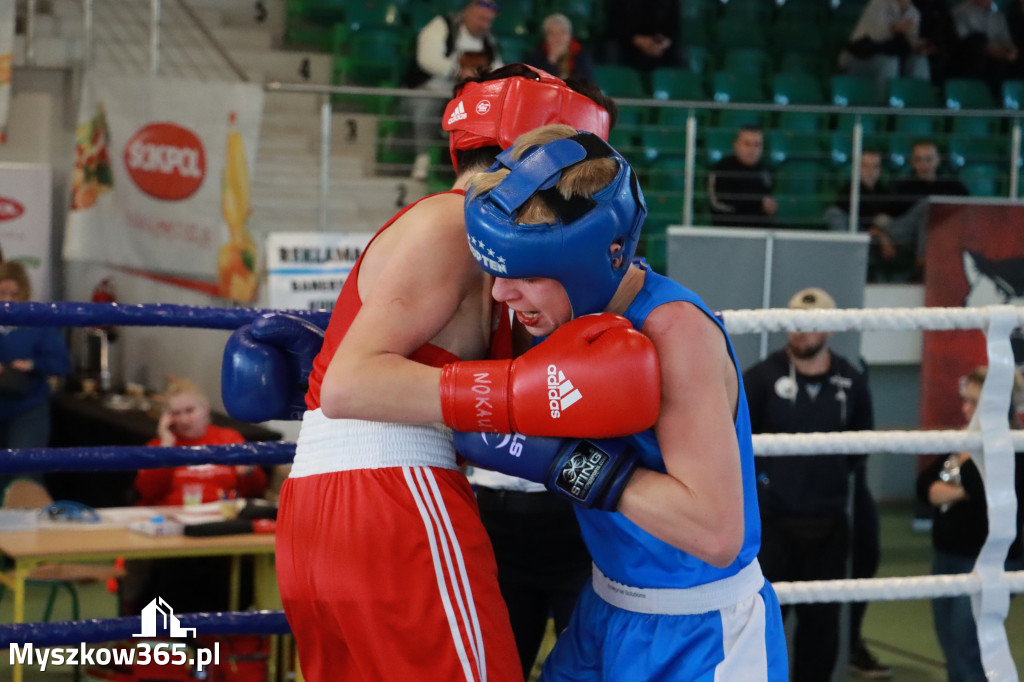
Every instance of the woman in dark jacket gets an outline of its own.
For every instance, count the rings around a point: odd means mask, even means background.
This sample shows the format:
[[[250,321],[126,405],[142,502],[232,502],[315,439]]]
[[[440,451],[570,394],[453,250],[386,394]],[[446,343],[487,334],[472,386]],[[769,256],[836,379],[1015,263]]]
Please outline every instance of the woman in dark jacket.
[[[969,451],[938,458],[917,476],[918,497],[932,505],[934,514],[932,533],[934,556],[932,574],[939,575],[970,573],[987,538],[989,525],[984,483],[980,472]],[[947,662],[949,682],[971,682],[985,679],[970,598],[965,596],[939,598],[933,599],[933,610],[936,633]],[[1016,526],[1017,534],[1009,548],[1005,566],[1006,570],[1020,570],[1022,566],[1021,528],[1024,511],[1019,501],[1024,493],[1024,454],[1017,452],[1015,456],[1015,489],[1018,500]],[[961,391],[962,409],[968,424],[974,415],[987,373],[987,367],[978,367],[965,379]],[[1011,412],[1011,428],[1019,428],[1015,407]]]
[[[545,38],[537,49],[528,56],[525,63],[548,72],[564,80],[571,78],[580,78],[593,81],[593,74],[591,60],[586,50],[572,35],[572,22],[563,14],[557,13],[546,16],[541,26]]]

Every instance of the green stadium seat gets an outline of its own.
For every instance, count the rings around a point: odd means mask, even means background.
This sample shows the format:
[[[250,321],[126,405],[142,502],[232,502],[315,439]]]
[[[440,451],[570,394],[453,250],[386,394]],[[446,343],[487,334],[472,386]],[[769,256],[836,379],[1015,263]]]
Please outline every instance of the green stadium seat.
[[[332,24],[345,21],[347,13],[347,7],[348,3],[344,0],[315,0],[317,1],[305,3],[305,16],[307,20],[314,23],[327,24]]]
[[[823,138],[815,133],[798,133],[776,130],[766,132],[765,143],[769,163],[774,166],[779,166],[796,162],[809,162],[820,163],[825,157],[823,146]]]
[[[969,166],[982,165],[992,165],[1009,167],[1009,146],[1006,140],[995,137],[980,137],[968,134],[953,134],[948,137],[947,145],[948,159],[951,166],[958,170]]]
[[[654,99],[667,100],[682,100],[699,101],[707,99],[707,92],[701,75],[688,69],[680,68],[661,68],[653,70],[651,76],[652,92]]]
[[[524,36],[502,36],[499,41],[498,45],[501,57],[503,63],[510,63],[523,61],[533,46],[534,41],[530,37]]]
[[[405,19],[403,9],[397,4],[393,2],[380,2],[361,0],[361,1],[345,3],[345,23],[353,33],[364,30],[397,29],[402,27]]]
[[[789,73],[808,73],[818,76],[822,75],[824,68],[820,55],[801,51],[786,50],[779,54],[778,63],[778,72]]]
[[[1003,107],[1009,109],[1020,110],[1024,101],[1024,80],[1008,80],[1003,82],[1002,88],[1003,100]]]
[[[1007,196],[1007,189],[1008,175],[1004,169],[994,164],[975,164],[966,166],[959,172],[958,177],[964,184],[972,196],[984,196],[988,197]]]
[[[831,102],[837,106],[860,106],[867,107],[881,105],[876,96],[874,84],[871,78],[861,76],[841,75],[835,75],[830,78]]]
[[[778,117],[777,128],[787,131],[796,132],[813,132],[827,129],[828,125],[828,115],[823,113],[784,110],[778,113]]]
[[[811,196],[801,193],[794,194],[774,194],[778,207],[773,223],[775,227],[786,229],[819,229],[824,227],[824,213],[829,202],[823,196]]]
[[[499,46],[503,38],[507,36],[526,37],[539,35],[539,31],[535,31],[533,27],[524,14],[514,11],[505,11],[500,13],[496,16],[492,25],[491,31],[498,38]]]
[[[714,23],[714,45],[720,50],[725,51],[736,48],[753,48],[766,49],[768,41],[764,22],[745,20],[738,20],[723,16]]]
[[[860,114],[859,118],[864,132],[875,132],[882,131],[885,127],[886,119],[884,116],[875,114]],[[835,130],[843,132],[852,132],[855,123],[858,119],[858,115],[854,114],[839,114],[836,119]]]
[[[928,81],[916,78],[900,77],[890,78],[887,84],[888,94],[887,104],[891,107],[900,108],[936,108],[940,106],[935,87]]]
[[[732,129],[716,129],[707,129],[703,136],[704,158],[708,166],[715,164],[723,158],[733,153],[733,142],[736,136],[736,130]]]
[[[779,194],[789,194],[810,197],[821,194],[823,186],[823,180],[827,172],[827,167],[824,163],[811,161],[790,161],[779,166],[775,171],[775,191]]]
[[[703,75],[706,71],[709,64],[709,55],[707,46],[700,45],[688,44],[684,48],[687,69],[696,73]]]
[[[645,87],[640,73],[630,67],[615,65],[595,65],[594,70],[594,79],[604,94],[614,98],[646,98],[650,97]]]
[[[334,79],[335,84],[378,86],[383,85],[398,86],[407,67],[406,57],[409,47],[406,37],[403,33],[391,30],[374,30],[366,29],[352,35],[347,51],[347,55],[335,58]]]
[[[732,129],[734,132],[744,126],[755,126],[763,129],[767,128],[770,116],[767,112],[754,110],[723,110],[718,113],[716,127]]]
[[[641,133],[644,161],[649,164],[656,160],[668,157],[682,157],[685,153],[685,136],[679,134],[677,130],[651,127]]]
[[[776,24],[786,21],[794,23],[799,23],[803,21],[810,21],[815,23],[819,26],[829,21],[831,17],[830,3],[819,0],[787,0],[778,7],[775,20]]]
[[[909,114],[905,115],[894,115],[893,130],[897,132],[913,134],[922,137],[932,137],[942,133],[943,118],[932,116]]]
[[[647,167],[648,185],[652,190],[675,191],[681,194],[685,188],[685,158],[675,157],[664,157],[658,159]]]
[[[786,72],[774,74],[771,78],[771,88],[774,102],[778,104],[825,104],[825,97],[819,80],[811,74]]]
[[[713,99],[718,102],[735,103],[762,103],[767,101],[761,79],[753,78],[746,74],[721,70],[713,73],[711,77],[711,87]]]
[[[996,103],[987,84],[982,81],[974,79],[948,79],[945,84],[945,104],[948,109],[959,110],[990,110],[996,108]],[[979,135],[986,135],[991,134],[999,128],[999,120],[986,115],[962,115],[952,117],[951,127],[952,133],[959,133]]]
[[[769,70],[770,58],[766,50],[758,48],[733,48],[725,51],[722,57],[722,66],[723,70],[755,77],[762,80]]]
[[[779,54],[783,50],[789,51],[808,53],[820,60],[826,44],[821,22],[805,16],[800,18],[784,19],[778,18],[769,31],[770,43]]]

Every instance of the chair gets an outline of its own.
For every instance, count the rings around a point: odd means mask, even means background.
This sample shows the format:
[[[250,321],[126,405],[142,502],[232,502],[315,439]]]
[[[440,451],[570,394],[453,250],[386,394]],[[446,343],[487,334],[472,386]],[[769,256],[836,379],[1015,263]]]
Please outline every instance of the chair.
[[[1005,80],[1002,85],[1003,103],[1004,108],[1009,109],[1020,110],[1024,101],[1024,80]]]
[[[788,19],[784,19],[780,16],[772,26],[769,32],[771,45],[779,52],[783,50],[810,54],[820,60],[825,47],[824,33],[821,29],[823,21],[815,20],[812,16],[802,15]]]
[[[762,79],[769,70],[770,59],[768,54],[763,48],[733,48],[725,51],[722,60],[723,70]]]
[[[715,38],[714,43],[719,50],[725,51],[736,48],[753,48],[766,49],[768,41],[764,22],[753,20],[739,20],[728,17],[723,17],[715,22],[713,31]]]
[[[959,172],[958,177],[964,184],[972,196],[1004,196],[1008,194],[1006,187],[1008,178],[1005,170],[994,164],[975,164],[966,166]]]
[[[916,78],[902,77],[889,78],[888,85],[888,106],[896,108],[937,108],[939,104],[938,97],[935,89],[930,82]]]
[[[347,56],[335,57],[334,76],[335,84],[350,84],[375,86],[387,84],[398,85],[405,68],[406,54],[409,46],[405,36],[400,32],[388,29],[378,30],[366,29],[353,34]]]
[[[832,103],[837,106],[860,106],[864,107],[877,106],[881,104],[876,97],[874,84],[872,79],[863,76],[841,75],[836,75],[829,78]]]
[[[345,2],[345,23],[353,34],[362,30],[399,29],[404,23],[404,14],[401,9],[396,3],[367,1]]]
[[[495,18],[491,29],[492,33],[498,37],[499,45],[506,36],[528,37],[535,33],[526,17],[527,15],[519,12],[511,11],[499,13]]]
[[[884,158],[887,167],[895,173],[899,173],[906,168],[909,162],[914,142],[919,138],[914,134],[893,132],[887,137],[885,146],[886,152]]]
[[[644,131],[641,136],[642,140],[643,156],[648,163],[666,157],[682,157],[685,153],[685,136],[674,130],[651,127]]]
[[[777,127],[782,130],[794,132],[812,132],[824,130],[828,127],[828,115],[823,113],[784,110],[779,112]]]
[[[637,71],[629,67],[616,65],[595,65],[594,70],[594,79],[605,95],[615,98],[649,98],[650,96],[643,84],[642,75]]]
[[[774,191],[779,194],[787,194],[808,197],[820,194],[823,180],[827,172],[825,165],[821,162],[802,160],[795,160],[783,164],[775,170],[775,186]]]
[[[689,44],[684,47],[684,51],[686,60],[686,68],[693,72],[703,75],[707,69],[709,61],[708,50],[707,46],[699,45]]]
[[[949,136],[947,145],[948,159],[953,168],[957,170],[970,166],[989,165],[1009,167],[1008,151],[1009,147],[1005,140],[989,137],[979,137],[967,134],[955,134]]]
[[[42,622],[48,622],[51,618],[54,606],[61,590],[66,591],[70,599],[70,608],[72,620],[80,620],[80,611],[77,587],[101,581],[106,582],[124,577],[125,573],[123,566],[69,563],[39,564],[30,572],[26,581],[26,586],[48,587],[49,591],[42,618]],[[8,486],[1,506],[6,509],[43,509],[53,503],[53,499],[41,484],[28,479],[17,479]],[[0,582],[0,596],[5,588]]]
[[[885,126],[885,117],[875,114],[861,114],[859,117],[864,132],[877,132],[882,130]],[[858,115],[852,114],[838,114],[835,129],[842,132],[851,132],[858,117]]]
[[[652,92],[654,99],[665,100],[680,100],[701,101],[707,99],[707,93],[701,75],[688,69],[678,68],[660,68],[652,71],[651,76]]]
[[[771,165],[778,166],[795,162],[811,162],[818,163],[822,161],[824,157],[823,139],[815,133],[797,133],[785,131],[773,130],[767,133],[765,142],[767,149],[767,155]]]
[[[736,130],[716,129],[711,129],[706,132],[704,138],[704,154],[708,166],[712,165],[716,163],[733,152],[733,142],[736,136]]]
[[[735,131],[744,126],[755,126],[763,129],[768,127],[769,115],[767,112],[754,110],[723,110],[718,113],[717,126]]]
[[[796,72],[775,73],[771,78],[770,85],[774,102],[778,104],[824,104],[826,99],[819,80],[811,74]]]
[[[982,81],[974,79],[948,79],[945,85],[945,102],[946,108],[956,110],[989,110],[997,108],[987,84]],[[994,132],[998,125],[998,120],[988,115],[953,116],[951,127],[953,133],[962,133],[978,135],[987,135]]]
[[[711,84],[713,99],[718,102],[737,103],[761,103],[766,101],[763,85],[759,78],[752,78],[746,74],[722,70],[712,73]]]
[[[740,22],[750,21],[765,22],[770,19],[774,9],[772,0],[730,0],[722,7],[722,17],[733,21]]]

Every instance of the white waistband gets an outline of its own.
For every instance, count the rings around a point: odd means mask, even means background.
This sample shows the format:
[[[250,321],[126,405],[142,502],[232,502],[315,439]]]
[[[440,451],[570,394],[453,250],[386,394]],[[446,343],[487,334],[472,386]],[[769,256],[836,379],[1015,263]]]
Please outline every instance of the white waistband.
[[[642,588],[627,586],[612,580],[606,576],[594,564],[593,571],[593,587],[598,596],[615,607],[638,613],[662,615],[689,615],[717,611],[736,604],[758,593],[764,584],[764,578],[756,557],[751,563],[732,576],[711,583],[683,589],[669,588]]]
[[[294,478],[341,471],[411,466],[425,466],[452,469],[457,468],[450,428],[437,424],[406,424],[347,419],[329,419],[319,409],[305,412],[296,445],[296,453],[290,476]]]

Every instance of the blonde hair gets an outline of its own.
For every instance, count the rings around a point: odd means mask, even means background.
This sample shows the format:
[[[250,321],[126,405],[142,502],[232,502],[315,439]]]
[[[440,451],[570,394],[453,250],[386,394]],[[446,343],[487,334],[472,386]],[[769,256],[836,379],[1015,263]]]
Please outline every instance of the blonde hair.
[[[31,283],[27,271],[22,263],[15,261],[8,261],[4,262],[0,262],[0,281],[9,280],[13,281],[18,284],[20,300],[24,302],[30,300],[32,295]]]
[[[1021,399],[1024,394],[1024,376],[1019,369],[1015,368],[1012,389],[1011,387],[1010,410],[1011,423],[1015,428],[1019,423],[1020,419],[1018,410],[1021,404]],[[978,366],[967,375],[961,378],[961,384],[960,391],[962,395],[966,386],[970,384],[977,385],[980,389],[984,385],[988,372],[988,366]]]
[[[164,393],[164,398],[169,401],[172,398],[179,395],[190,395],[198,399],[207,406],[211,404],[204,391],[194,382],[190,380],[173,377],[169,377],[167,387]]]
[[[575,164],[564,171],[556,186],[561,196],[567,200],[576,197],[589,197],[608,186],[615,178],[619,169],[617,161],[607,158],[600,158]],[[519,136],[513,146],[510,157],[517,162],[528,150],[561,139],[571,138],[578,134],[573,127],[562,124],[552,124],[535,129]],[[552,223],[559,217],[541,196],[534,194],[519,209],[517,222],[524,224]],[[502,168],[496,171],[476,173],[470,179],[468,193],[471,199],[482,193],[492,191],[508,174],[510,170]]]

